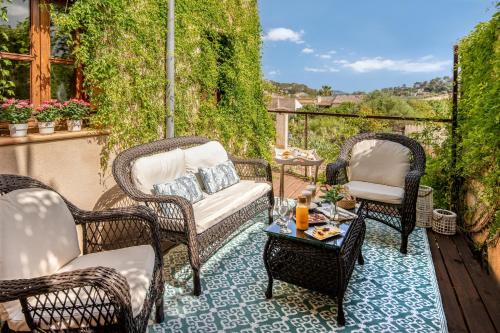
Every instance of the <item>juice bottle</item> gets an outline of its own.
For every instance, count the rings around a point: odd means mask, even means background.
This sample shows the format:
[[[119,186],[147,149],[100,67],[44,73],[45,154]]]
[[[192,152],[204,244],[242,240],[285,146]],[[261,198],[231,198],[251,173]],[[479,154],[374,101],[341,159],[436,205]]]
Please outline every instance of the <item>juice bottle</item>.
[[[307,198],[303,196],[299,196],[298,203],[296,207],[296,226],[297,230],[307,230],[309,226],[308,217],[309,208],[307,204]]]

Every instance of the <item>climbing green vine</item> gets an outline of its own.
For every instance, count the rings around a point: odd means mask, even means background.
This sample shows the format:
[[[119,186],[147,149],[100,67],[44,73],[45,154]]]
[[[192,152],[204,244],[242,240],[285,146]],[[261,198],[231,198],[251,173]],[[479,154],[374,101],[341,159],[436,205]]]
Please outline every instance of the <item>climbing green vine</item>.
[[[488,242],[498,241],[499,233],[500,180],[499,158],[500,154],[500,105],[499,101],[500,91],[500,15],[498,11],[490,21],[479,24],[472,33],[460,41],[459,50],[460,83],[459,114],[458,122],[460,138],[458,169],[460,174],[466,181],[464,190],[474,194],[475,199],[471,209],[467,212],[466,217],[471,231],[477,232],[489,229]]]
[[[219,139],[234,153],[241,155],[270,157],[269,146],[273,136],[273,128],[264,103],[260,62],[260,27],[256,1],[184,0],[176,3],[176,102],[175,117],[176,135],[201,135]],[[53,19],[60,32],[65,34],[74,44],[74,55],[78,65],[83,66],[85,91],[97,111],[92,120],[94,126],[109,128],[111,132],[104,155],[103,166],[111,150],[120,149],[161,138],[164,129],[165,113],[165,46],[168,0],[110,0],[105,2],[94,0],[77,0],[63,10],[53,11]],[[74,38],[76,30],[78,38]]]

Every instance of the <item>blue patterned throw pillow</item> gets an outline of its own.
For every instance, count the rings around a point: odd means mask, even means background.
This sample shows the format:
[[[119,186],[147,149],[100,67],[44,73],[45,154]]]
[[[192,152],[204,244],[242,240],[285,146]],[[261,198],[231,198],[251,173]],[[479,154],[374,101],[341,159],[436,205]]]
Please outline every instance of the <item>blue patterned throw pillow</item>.
[[[188,200],[192,203],[195,203],[203,199],[203,194],[200,187],[196,177],[193,173],[189,173],[186,175],[175,179],[175,180],[160,184],[153,185],[154,193],[158,195],[173,195],[180,196]]]
[[[240,180],[233,163],[229,160],[212,167],[199,169],[199,174],[203,182],[205,190],[208,194],[212,194],[239,182]]]

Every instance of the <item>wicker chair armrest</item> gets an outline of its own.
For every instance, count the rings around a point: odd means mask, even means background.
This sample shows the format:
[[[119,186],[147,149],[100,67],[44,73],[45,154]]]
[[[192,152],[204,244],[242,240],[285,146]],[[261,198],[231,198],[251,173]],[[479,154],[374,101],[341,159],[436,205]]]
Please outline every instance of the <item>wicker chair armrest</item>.
[[[339,158],[333,163],[329,163],[326,168],[326,173],[327,183],[330,185],[344,184],[347,180],[346,169],[348,165],[347,161],[344,160]]]
[[[422,171],[416,169],[409,172],[405,177],[405,181],[404,196],[403,205],[413,207],[414,210],[416,208],[412,206],[415,206],[418,195],[418,191],[420,182],[420,179],[423,175]]]
[[[76,296],[91,295],[98,297],[101,302],[106,301],[112,304],[118,313],[116,320],[131,323],[133,319],[129,286],[125,278],[114,269],[106,267],[94,267],[90,268],[55,274],[36,278],[28,279],[4,280],[0,281],[0,303],[20,300],[26,320],[31,329],[36,329],[42,321],[46,323],[48,317],[52,321],[54,316],[60,316],[60,309],[64,308],[66,313],[72,313],[71,308],[79,309],[75,313],[81,312],[81,307],[93,308],[94,304],[87,301],[81,302],[66,296],[71,294]]]
[[[243,179],[264,180],[272,183],[272,172],[270,163],[265,160],[261,159],[243,159],[231,157],[231,160],[234,164],[237,170],[239,176]]]
[[[84,233],[84,253],[89,253],[141,245],[151,245],[155,252],[158,264],[161,265],[162,261],[159,224],[156,216],[152,209],[144,206],[133,206],[131,207],[110,209],[101,211],[84,211],[79,209],[72,211],[76,223],[82,225]]]

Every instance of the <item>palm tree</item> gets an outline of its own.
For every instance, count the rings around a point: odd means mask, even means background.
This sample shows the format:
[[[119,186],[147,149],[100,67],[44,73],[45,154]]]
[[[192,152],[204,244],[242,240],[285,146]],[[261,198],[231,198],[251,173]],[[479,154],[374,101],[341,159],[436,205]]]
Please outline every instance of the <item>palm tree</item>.
[[[319,92],[318,92],[320,96],[331,96],[333,95],[333,91],[332,87],[327,85],[323,85],[319,90]]]

